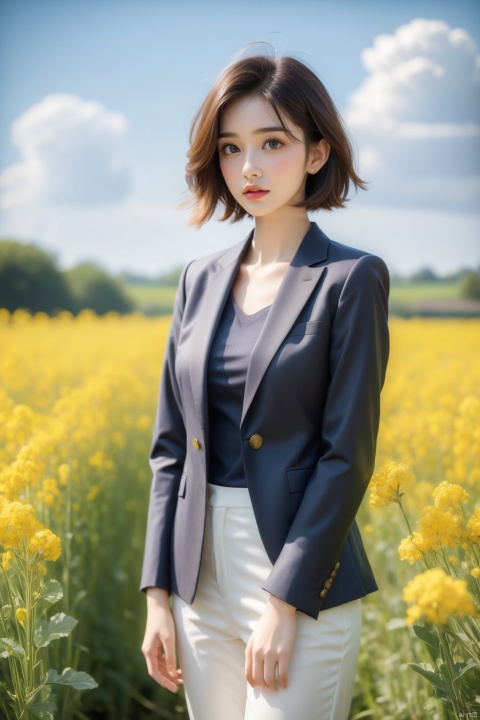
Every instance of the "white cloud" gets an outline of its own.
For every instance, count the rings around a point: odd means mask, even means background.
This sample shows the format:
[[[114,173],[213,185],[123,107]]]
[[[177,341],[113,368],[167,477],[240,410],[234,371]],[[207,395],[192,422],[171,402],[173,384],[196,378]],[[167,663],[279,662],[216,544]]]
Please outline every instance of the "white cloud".
[[[398,28],[393,35],[381,35],[376,38],[372,47],[363,52],[362,59],[369,75],[349,100],[346,119],[353,132],[359,147],[361,172],[372,181],[372,201],[379,202],[445,208],[453,210],[478,209],[480,201],[480,60],[472,37],[464,30],[451,28],[443,21],[417,19]]]
[[[69,94],[54,94],[46,97],[40,102],[32,106],[12,124],[11,139],[22,155],[22,161],[5,169],[0,175],[0,203],[3,208],[9,208],[37,201],[54,204],[95,205],[118,202],[128,194],[130,180],[125,141],[128,124],[123,114],[108,111],[99,102],[87,101]]]

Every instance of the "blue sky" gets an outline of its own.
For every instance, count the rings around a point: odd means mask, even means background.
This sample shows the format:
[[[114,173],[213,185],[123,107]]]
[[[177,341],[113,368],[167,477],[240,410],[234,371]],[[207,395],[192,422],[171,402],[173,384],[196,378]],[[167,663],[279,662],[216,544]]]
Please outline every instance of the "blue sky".
[[[114,272],[124,269],[154,275],[190,259],[228,245],[245,236],[251,226],[248,220],[233,226],[213,220],[199,232],[187,226],[188,212],[174,209],[184,197],[184,169],[189,127],[193,114],[218,73],[248,42],[269,42],[280,55],[292,53],[314,68],[328,88],[358,145],[361,173],[371,181],[369,192],[355,198],[347,210],[311,215],[332,238],[382,255],[393,272],[406,273],[428,264],[441,273],[480,263],[480,3],[473,0],[396,2],[332,0],[199,1],[185,0],[0,0],[0,236],[32,241],[54,253],[63,268],[88,258]]]

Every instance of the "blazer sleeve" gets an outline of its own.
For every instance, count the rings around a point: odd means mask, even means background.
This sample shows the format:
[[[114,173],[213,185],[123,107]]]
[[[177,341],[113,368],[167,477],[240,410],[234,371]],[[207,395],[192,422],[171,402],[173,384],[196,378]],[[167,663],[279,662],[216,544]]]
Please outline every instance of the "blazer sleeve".
[[[280,554],[263,588],[314,618],[318,616],[323,600],[320,594],[335,567],[373,472],[380,415],[380,393],[384,383],[389,353],[388,309],[389,272],[382,259],[374,255],[363,255],[354,263],[342,288],[332,325],[330,352],[330,379],[321,429],[323,452],[307,485],[305,493]]]
[[[186,453],[186,433],[180,393],[175,373],[175,357],[186,298],[185,286],[187,267],[183,271],[180,279],[175,301],[173,315],[167,342],[160,386],[160,390],[150,454],[150,464],[153,474],[148,512],[145,548],[140,590],[145,591],[149,587],[158,587],[166,589],[170,592],[170,539],[175,512],[179,486]]]

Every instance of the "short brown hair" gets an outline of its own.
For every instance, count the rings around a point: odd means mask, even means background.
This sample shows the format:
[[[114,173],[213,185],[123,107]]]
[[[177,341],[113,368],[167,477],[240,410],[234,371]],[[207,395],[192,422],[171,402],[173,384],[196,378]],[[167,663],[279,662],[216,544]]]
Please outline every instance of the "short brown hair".
[[[251,55],[238,60],[226,67],[211,89],[194,118],[190,133],[190,148],[187,154],[186,181],[193,196],[189,202],[193,202],[192,224],[200,226],[212,217],[219,202],[226,206],[220,221],[230,218],[234,222],[243,218],[247,213],[236,201],[228,190],[221,172],[217,147],[221,113],[230,102],[252,95],[259,95],[270,103],[285,130],[285,117],[303,130],[307,145],[325,138],[330,145],[330,156],[319,172],[308,176],[306,185],[305,200],[296,206],[311,210],[340,208],[345,206],[351,182],[357,188],[366,189],[365,184],[355,172],[352,146],[337,109],[323,84],[313,71],[297,59],[288,56],[273,58],[262,55]]]

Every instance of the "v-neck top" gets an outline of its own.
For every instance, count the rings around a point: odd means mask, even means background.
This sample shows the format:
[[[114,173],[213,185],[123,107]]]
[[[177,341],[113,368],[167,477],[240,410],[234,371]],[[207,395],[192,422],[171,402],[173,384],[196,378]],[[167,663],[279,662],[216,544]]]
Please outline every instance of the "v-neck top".
[[[212,342],[207,369],[207,379],[209,430],[209,471],[208,482],[217,485],[236,487],[247,487],[245,476],[240,435],[240,424],[242,412],[247,372],[251,354],[266,320],[271,305],[266,307],[249,316],[238,306],[230,294],[227,301]]]

